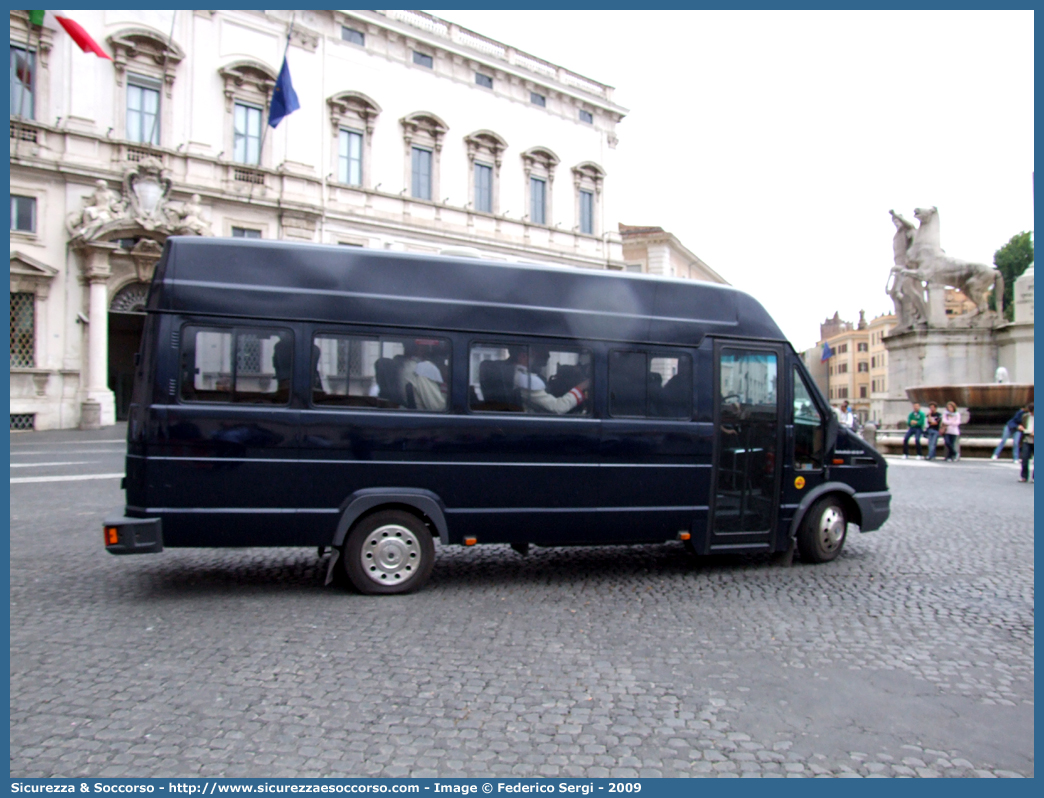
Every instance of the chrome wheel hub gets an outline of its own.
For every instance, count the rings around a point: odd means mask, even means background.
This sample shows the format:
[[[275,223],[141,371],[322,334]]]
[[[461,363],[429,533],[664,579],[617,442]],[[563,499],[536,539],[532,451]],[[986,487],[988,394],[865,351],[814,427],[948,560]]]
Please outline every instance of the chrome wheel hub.
[[[409,580],[417,571],[420,564],[421,552],[419,543],[413,532],[402,526],[393,524],[379,527],[369,534],[363,542],[360,558],[363,570],[377,584],[400,584]]]
[[[823,513],[820,520],[818,532],[819,540],[824,550],[828,552],[836,549],[843,540],[847,525],[843,514],[837,507],[828,507]]]

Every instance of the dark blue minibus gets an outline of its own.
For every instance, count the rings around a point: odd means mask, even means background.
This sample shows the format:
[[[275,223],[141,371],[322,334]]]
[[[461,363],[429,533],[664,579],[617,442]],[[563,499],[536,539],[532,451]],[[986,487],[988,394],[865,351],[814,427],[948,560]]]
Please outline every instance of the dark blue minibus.
[[[777,325],[755,299],[728,286],[637,275],[276,241],[174,237],[167,241],[153,278],[129,415],[124,507],[104,520],[105,546],[113,554],[160,552],[165,547],[309,546],[331,551],[328,577],[340,577],[363,593],[399,593],[418,589],[432,573],[435,538],[441,545],[510,544],[524,554],[530,544],[545,546],[684,542],[694,554],[798,551],[804,560],[824,563],[839,556],[850,522],[865,532],[879,528],[890,514],[885,460],[869,444],[837,424],[836,417]]]

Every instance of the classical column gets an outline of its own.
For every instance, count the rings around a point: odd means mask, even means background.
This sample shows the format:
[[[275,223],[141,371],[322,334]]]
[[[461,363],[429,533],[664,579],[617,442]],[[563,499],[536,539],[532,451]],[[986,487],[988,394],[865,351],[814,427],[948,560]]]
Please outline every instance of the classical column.
[[[81,428],[90,429],[115,424],[115,397],[107,385],[108,369],[107,365],[108,345],[108,280],[111,275],[109,255],[118,248],[116,244],[105,242],[89,242],[76,249],[81,259],[82,276],[89,289],[88,341],[86,362],[81,360],[81,392],[83,399],[81,406]],[[84,369],[87,376],[83,378]]]

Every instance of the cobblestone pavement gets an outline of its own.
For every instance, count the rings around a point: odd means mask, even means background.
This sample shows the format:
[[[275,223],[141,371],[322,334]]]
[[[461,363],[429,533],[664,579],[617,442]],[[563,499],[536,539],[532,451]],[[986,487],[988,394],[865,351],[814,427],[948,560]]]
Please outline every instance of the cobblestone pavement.
[[[13,776],[796,776],[1033,776],[1033,486],[1019,484],[1011,463],[893,461],[890,466],[894,514],[883,529],[863,536],[852,530],[843,556],[833,564],[778,567],[762,559],[690,559],[678,545],[534,550],[524,559],[507,547],[440,548],[431,584],[415,596],[365,597],[322,586],[324,564],[312,549],[169,550],[157,556],[111,557],[101,547],[100,516],[123,501],[117,480],[18,483],[11,486],[11,772]],[[13,437],[11,462],[87,460],[45,453],[46,445],[91,451],[73,432]],[[121,471],[118,445],[80,470]]]

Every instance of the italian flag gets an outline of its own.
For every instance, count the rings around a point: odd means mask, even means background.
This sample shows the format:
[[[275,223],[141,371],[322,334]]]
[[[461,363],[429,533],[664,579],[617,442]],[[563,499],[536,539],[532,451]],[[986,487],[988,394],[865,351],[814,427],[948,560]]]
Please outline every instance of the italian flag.
[[[84,52],[92,52],[99,57],[109,60],[113,60],[79,23],[67,16],[61,11],[40,11],[28,11],[30,23],[35,26],[44,26],[55,29],[60,25],[81,49]]]

